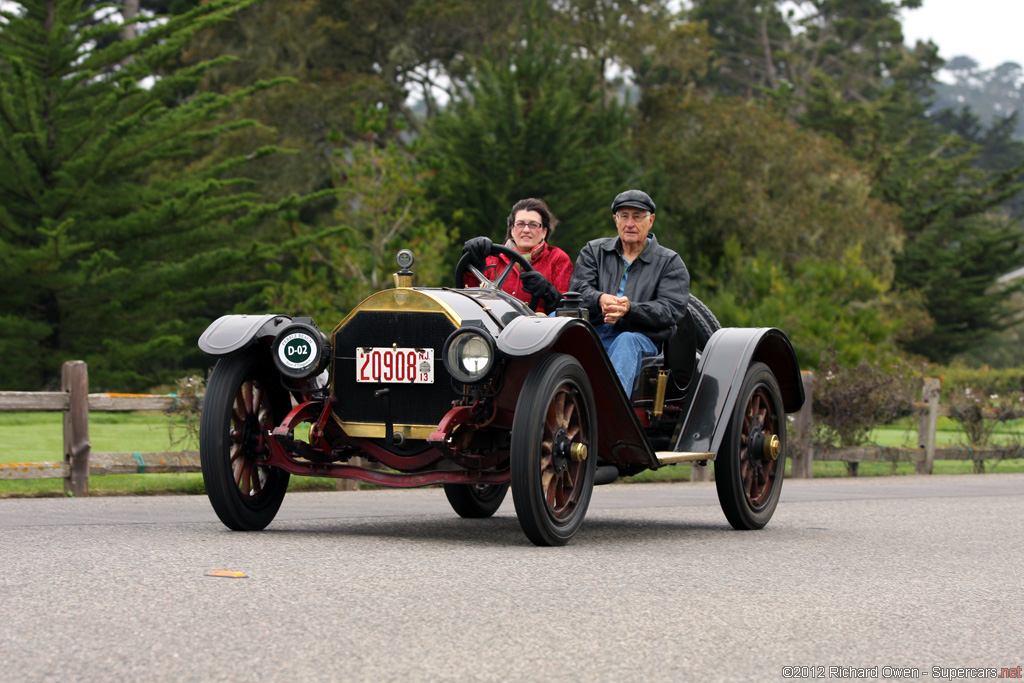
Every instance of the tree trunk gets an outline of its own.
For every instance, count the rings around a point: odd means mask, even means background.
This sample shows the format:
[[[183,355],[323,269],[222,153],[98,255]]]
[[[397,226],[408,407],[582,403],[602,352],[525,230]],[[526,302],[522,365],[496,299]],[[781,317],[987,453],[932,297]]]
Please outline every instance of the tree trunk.
[[[137,18],[139,11],[139,0],[124,0],[122,14],[124,23],[124,27],[121,33],[122,40],[131,40],[137,37],[136,25],[133,21]]]

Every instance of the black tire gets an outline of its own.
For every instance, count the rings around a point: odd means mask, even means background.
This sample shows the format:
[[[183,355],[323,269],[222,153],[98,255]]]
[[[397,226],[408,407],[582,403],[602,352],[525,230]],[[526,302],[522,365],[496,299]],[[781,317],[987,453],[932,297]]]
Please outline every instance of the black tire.
[[[696,331],[696,343],[698,351],[703,351],[708,341],[714,332],[722,328],[716,317],[704,303],[691,294],[689,299],[688,308],[689,314],[693,320]]]
[[[258,465],[268,453],[267,435],[287,414],[290,408],[289,393],[282,387],[267,354],[254,347],[247,351],[220,358],[212,371],[204,399],[200,425],[200,460],[207,494],[216,514],[228,528],[238,531],[262,530],[273,520],[280,507],[288,486],[289,474],[277,468]]]
[[[471,484],[444,484],[443,486],[447,499],[456,513],[464,518],[487,518],[493,516],[502,504],[509,488],[508,484],[475,485]]]
[[[539,546],[565,545],[581,526],[591,499],[598,451],[596,413],[591,383],[581,365],[571,355],[552,354],[541,358],[531,370],[523,384],[514,414],[511,438],[511,469],[513,498],[519,522],[529,540]]]
[[[779,501],[784,477],[786,453],[786,420],[780,390],[775,376],[764,363],[754,363],[747,369],[722,446],[714,462],[716,486],[721,507],[730,524],[737,530],[750,530],[763,528],[771,518]],[[773,437],[778,437],[772,449]]]

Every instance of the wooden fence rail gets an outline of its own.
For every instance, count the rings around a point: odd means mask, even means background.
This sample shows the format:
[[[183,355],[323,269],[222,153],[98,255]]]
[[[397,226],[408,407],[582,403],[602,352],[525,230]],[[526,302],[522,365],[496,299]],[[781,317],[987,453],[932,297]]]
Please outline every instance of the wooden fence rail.
[[[973,461],[998,460],[1024,457],[1024,449],[1018,445],[1001,448],[978,449],[968,446],[936,447],[937,417],[948,415],[948,408],[939,404],[940,380],[936,378],[924,378],[921,399],[915,406],[919,418],[917,448],[868,446],[860,447],[826,448],[812,442],[813,428],[812,406],[813,398],[814,374],[805,370],[802,375],[806,398],[805,404],[796,416],[794,425],[798,443],[790,443],[790,453],[792,457],[791,476],[798,478],[811,478],[813,461],[841,461],[851,465],[851,473],[856,474],[857,465],[862,462],[914,462],[916,474],[932,474],[935,460],[968,460]]]
[[[137,452],[92,452],[89,438],[88,417],[90,411],[172,410],[177,405],[177,396],[171,395],[88,393],[88,376],[86,363],[82,361],[67,361],[62,367],[62,392],[0,392],[0,410],[50,411],[63,412],[64,462],[28,463],[0,463],[0,480],[58,478],[64,479],[65,492],[78,496],[89,495],[89,475],[171,472],[200,472],[198,451],[145,453]]]
[[[92,411],[173,410],[178,398],[173,395],[117,394],[106,393],[89,394],[87,368],[84,361],[67,361],[62,368],[62,392],[0,392],[0,411],[58,411],[64,413],[64,461],[39,463],[0,463],[0,479],[25,479],[64,478],[66,492],[79,496],[88,495],[88,479],[90,475],[201,471],[198,451],[159,452],[155,453],[125,452],[92,453],[88,433],[88,413]],[[814,460],[850,462],[853,475],[859,462],[913,462],[918,474],[932,474],[934,460],[993,460],[1024,457],[1021,447],[981,450],[964,447],[936,448],[935,439],[938,416],[946,412],[939,404],[939,379],[931,378],[924,379],[921,402],[916,406],[919,417],[918,448],[867,447],[824,449],[812,441],[813,421],[812,411],[814,374],[806,370],[802,375],[806,398],[804,406],[795,416],[789,449],[792,478],[812,478]],[[697,481],[710,479],[710,467],[693,464],[690,479]]]

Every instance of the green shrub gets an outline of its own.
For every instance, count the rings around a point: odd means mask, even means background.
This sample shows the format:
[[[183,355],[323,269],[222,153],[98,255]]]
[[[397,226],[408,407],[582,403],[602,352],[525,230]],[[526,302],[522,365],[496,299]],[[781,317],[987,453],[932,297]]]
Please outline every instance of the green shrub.
[[[831,350],[844,365],[851,365],[863,360],[874,363],[886,363],[899,356],[896,340],[926,325],[919,307],[907,295],[898,295],[890,290],[884,278],[872,272],[865,264],[859,249],[851,248],[838,262],[809,258],[798,261],[790,267],[783,267],[769,255],[745,256],[738,242],[728,242],[725,247],[725,257],[718,267],[701,268],[701,277],[695,279],[694,291],[726,327],[779,327],[790,339],[803,369],[818,369],[823,354]]]
[[[974,368],[961,364],[955,364],[948,366],[933,366],[928,369],[929,376],[938,376],[942,382],[940,398],[940,402],[949,405],[954,399],[953,394],[963,393],[964,389],[970,387],[977,388],[989,395],[1009,396],[1024,391],[1024,368],[1014,368],[994,369],[987,367]]]
[[[841,366],[836,350],[829,348],[822,356],[813,391],[813,403],[814,437],[816,442],[831,447],[846,447],[863,445],[868,442],[868,436],[873,429],[908,412],[920,384],[919,378],[905,362],[895,360],[874,365],[864,361],[854,366]]]

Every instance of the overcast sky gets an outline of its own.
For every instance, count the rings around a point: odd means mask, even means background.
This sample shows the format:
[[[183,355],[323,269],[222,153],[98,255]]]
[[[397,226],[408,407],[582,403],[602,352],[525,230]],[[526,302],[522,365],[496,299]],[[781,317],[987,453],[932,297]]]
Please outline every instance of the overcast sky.
[[[1010,60],[1024,66],[1024,0],[924,0],[922,8],[903,11],[903,27],[906,44],[913,45],[916,40],[930,39],[938,45],[940,56],[947,60],[958,55],[967,55],[975,59],[983,69],[990,69]]]

